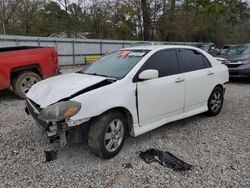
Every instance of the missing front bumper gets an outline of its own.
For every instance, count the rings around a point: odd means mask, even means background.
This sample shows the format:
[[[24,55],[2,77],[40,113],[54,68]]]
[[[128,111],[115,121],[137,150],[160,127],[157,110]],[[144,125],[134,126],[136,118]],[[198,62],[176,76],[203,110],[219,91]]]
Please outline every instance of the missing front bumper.
[[[26,102],[26,107],[25,111],[27,114],[32,116],[36,123],[43,133],[44,136],[48,138],[51,143],[60,143],[60,146],[63,147],[68,143],[80,143],[86,138],[89,131],[91,121],[90,123],[89,119],[85,119],[78,121],[72,122],[68,122],[66,123],[65,121],[55,122],[44,121],[37,118],[38,115],[40,111],[40,106],[33,102],[27,99]]]
[[[66,136],[68,129],[67,125],[63,122],[58,122],[54,123],[38,119],[37,115],[39,114],[40,110],[39,106],[31,101],[27,99],[26,102],[26,106],[25,111],[27,114],[32,116],[36,123],[38,127],[42,130],[43,134],[43,135],[49,139],[51,143],[60,143],[61,148],[67,144],[67,140]]]

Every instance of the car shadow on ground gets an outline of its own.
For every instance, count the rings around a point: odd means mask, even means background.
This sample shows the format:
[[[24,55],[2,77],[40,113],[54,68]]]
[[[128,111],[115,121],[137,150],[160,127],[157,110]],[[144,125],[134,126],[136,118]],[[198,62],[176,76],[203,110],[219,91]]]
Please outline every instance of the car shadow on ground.
[[[9,90],[3,90],[1,91],[0,92],[0,101],[4,101],[3,100],[5,101],[14,100],[24,100],[22,99],[16,95],[15,95],[13,91]]]
[[[230,78],[229,81],[230,83],[241,84],[250,84],[250,78]]]

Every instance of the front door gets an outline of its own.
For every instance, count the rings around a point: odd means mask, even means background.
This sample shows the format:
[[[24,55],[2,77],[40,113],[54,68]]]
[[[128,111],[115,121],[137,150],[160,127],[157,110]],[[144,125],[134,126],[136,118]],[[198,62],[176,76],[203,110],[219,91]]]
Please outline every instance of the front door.
[[[137,84],[138,109],[139,115],[139,122],[140,126],[144,126],[153,123],[155,123],[164,119],[178,114],[183,113],[184,108],[185,88],[185,81],[182,74],[179,74],[176,50],[165,50],[164,51],[160,51],[150,57],[146,63],[144,64],[138,74],[144,70],[154,69],[159,71],[159,78],[154,79],[150,80],[138,81]]]

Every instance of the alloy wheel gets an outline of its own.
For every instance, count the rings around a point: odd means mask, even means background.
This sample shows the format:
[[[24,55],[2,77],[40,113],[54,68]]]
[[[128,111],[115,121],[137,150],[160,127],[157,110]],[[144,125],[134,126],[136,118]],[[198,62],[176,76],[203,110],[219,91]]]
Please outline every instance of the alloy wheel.
[[[111,121],[106,130],[104,137],[104,143],[105,147],[108,152],[113,152],[117,150],[121,144],[124,136],[124,127],[123,122],[119,119],[114,119],[116,120]]]
[[[222,96],[220,92],[218,91],[214,92],[214,93],[211,99],[211,110],[214,110],[212,111],[217,112],[220,108],[222,104]]]

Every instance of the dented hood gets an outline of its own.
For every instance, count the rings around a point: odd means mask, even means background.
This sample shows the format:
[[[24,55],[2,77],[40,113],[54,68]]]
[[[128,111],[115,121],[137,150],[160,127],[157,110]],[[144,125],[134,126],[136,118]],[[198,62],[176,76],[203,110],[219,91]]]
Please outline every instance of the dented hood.
[[[105,77],[89,75],[76,73],[68,73],[70,74],[65,74],[46,79],[34,85],[29,91],[26,96],[33,101],[38,104],[43,108],[48,106],[62,99],[69,97],[77,92],[78,92],[93,85],[98,83],[101,82],[106,79]]]

